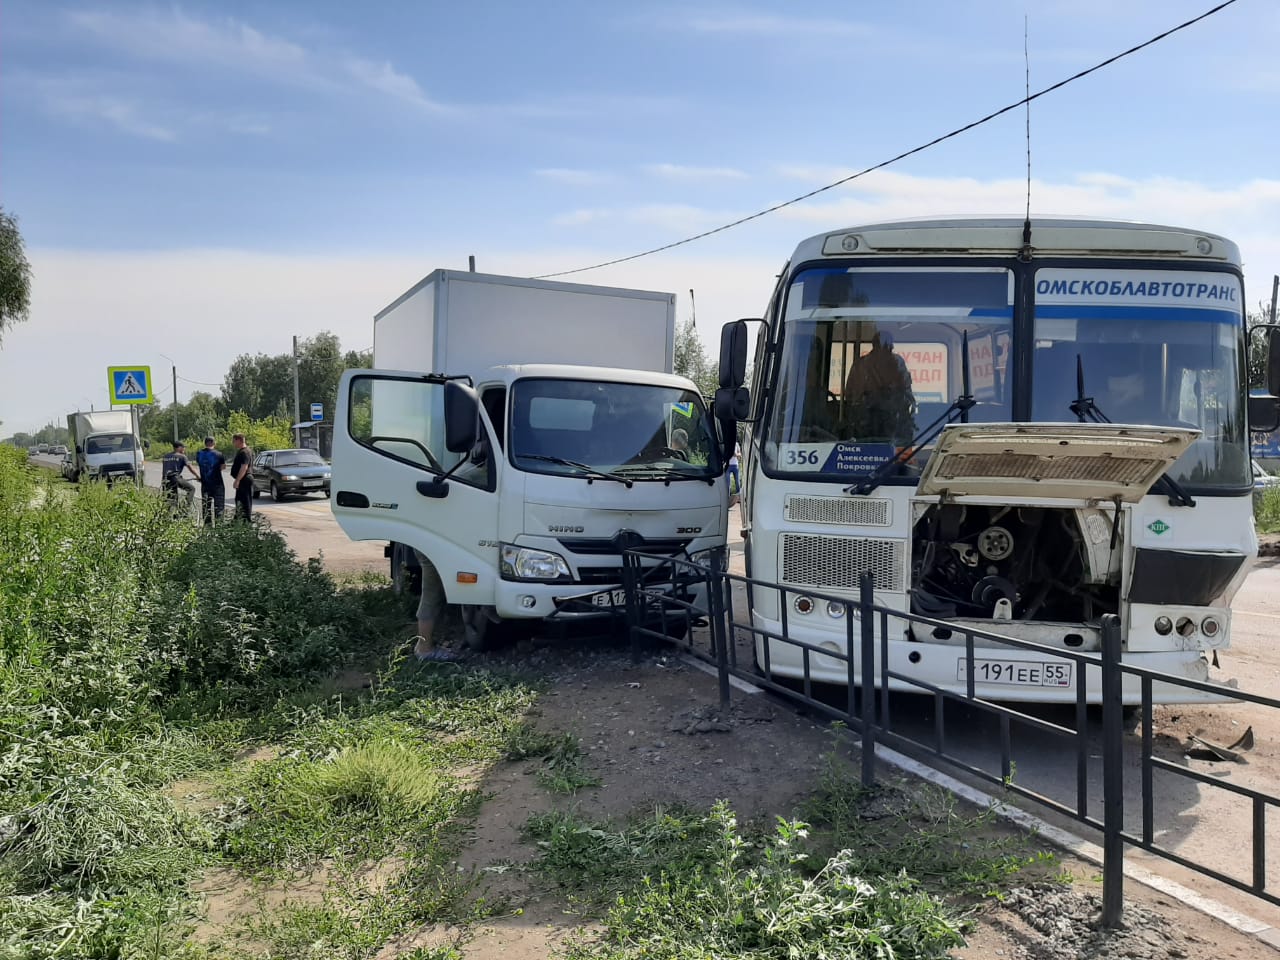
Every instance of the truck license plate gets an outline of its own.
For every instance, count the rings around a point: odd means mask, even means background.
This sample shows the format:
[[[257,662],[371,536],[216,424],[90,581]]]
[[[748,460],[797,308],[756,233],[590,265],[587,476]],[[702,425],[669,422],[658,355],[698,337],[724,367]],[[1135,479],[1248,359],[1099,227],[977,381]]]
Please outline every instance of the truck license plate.
[[[1069,687],[1073,681],[1073,663],[1069,661],[1048,662],[975,658],[973,662],[975,683],[987,683],[1028,686]],[[960,657],[957,668],[957,680],[964,683],[967,679],[967,660]]]
[[[606,607],[613,606],[625,606],[626,602],[626,591],[623,589],[618,589],[593,595],[592,599],[593,605]]]

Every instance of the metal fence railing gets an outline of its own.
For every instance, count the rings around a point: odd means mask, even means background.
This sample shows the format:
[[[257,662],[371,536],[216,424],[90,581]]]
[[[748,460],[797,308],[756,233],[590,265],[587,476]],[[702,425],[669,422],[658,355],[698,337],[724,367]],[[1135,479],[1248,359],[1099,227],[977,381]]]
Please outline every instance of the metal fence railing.
[[[861,779],[866,786],[875,784],[877,743],[933,757],[968,774],[1100,831],[1103,839],[1103,925],[1114,926],[1122,914],[1125,845],[1140,848],[1278,906],[1280,896],[1269,888],[1266,859],[1267,808],[1280,805],[1280,797],[1192,770],[1154,755],[1153,692],[1160,683],[1280,710],[1280,700],[1124,663],[1120,620],[1112,614],[1101,619],[1099,652],[1069,650],[876,605],[871,574],[862,575],[859,601],[769,582],[727,571],[725,551],[715,553],[710,564],[628,550],[624,556],[627,620],[634,654],[645,638],[678,641],[687,653],[716,667],[722,706],[729,703],[734,675],[847,725],[861,737]],[[1251,807],[1251,876],[1247,881],[1157,842],[1155,772],[1176,776],[1247,799]],[[1048,656],[1073,664],[1074,728],[976,694],[975,652],[994,644]],[[950,632],[966,665],[961,689],[947,689],[890,668],[890,623]],[[1016,781],[1012,731],[1022,726],[1059,740],[1074,753],[1074,798],[1055,798]],[[959,704],[995,718],[999,731],[996,770],[949,750],[947,705]],[[846,605],[844,652],[790,636],[787,597],[802,594],[816,602]],[[1125,677],[1135,678],[1139,689],[1141,833],[1125,830]],[[931,698],[934,722],[927,738],[895,728],[890,689],[915,691]],[[817,657],[842,664],[846,692],[839,703],[816,695],[812,664]],[[780,630],[761,629],[750,617],[757,591],[777,591]],[[800,652],[800,677],[782,683],[772,669],[770,650],[775,643]],[[1097,743],[1090,730],[1087,688],[1089,671],[1101,679],[1101,736]],[[1097,810],[1090,798],[1090,752],[1101,749],[1101,801]],[[745,619],[734,610],[734,587],[746,591]],[[743,639],[751,645],[753,663],[747,664],[738,645]],[[681,631],[681,625],[704,622],[707,629]]]

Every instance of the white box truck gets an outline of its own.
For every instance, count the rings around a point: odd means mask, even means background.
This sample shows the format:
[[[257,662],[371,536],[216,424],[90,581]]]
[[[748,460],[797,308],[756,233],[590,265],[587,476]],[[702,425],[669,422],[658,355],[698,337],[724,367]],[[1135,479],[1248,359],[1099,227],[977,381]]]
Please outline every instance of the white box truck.
[[[725,544],[728,500],[722,446],[714,423],[693,382],[672,374],[675,331],[675,295],[437,269],[375,316],[374,370],[349,370],[341,380],[334,433],[331,510],[352,540],[387,540],[393,579],[402,583],[416,565],[415,548],[436,567],[449,602],[461,605],[470,643],[480,646],[490,626],[503,620],[581,620],[615,616],[622,601],[622,551],[629,547],[657,555],[698,558]]]
[[[74,482],[83,479],[102,479],[110,482],[120,479],[136,480],[143,468],[143,452],[141,443],[134,430],[132,414],[127,409],[70,413],[67,418],[73,460],[70,479]]]

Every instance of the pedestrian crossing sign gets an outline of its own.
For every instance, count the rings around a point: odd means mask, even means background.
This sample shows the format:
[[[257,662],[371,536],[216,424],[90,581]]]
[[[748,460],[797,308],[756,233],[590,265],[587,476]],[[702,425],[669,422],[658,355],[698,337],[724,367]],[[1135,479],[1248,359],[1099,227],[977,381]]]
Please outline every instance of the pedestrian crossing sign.
[[[149,404],[153,402],[151,374],[149,366],[115,366],[108,368],[109,387],[112,404]]]

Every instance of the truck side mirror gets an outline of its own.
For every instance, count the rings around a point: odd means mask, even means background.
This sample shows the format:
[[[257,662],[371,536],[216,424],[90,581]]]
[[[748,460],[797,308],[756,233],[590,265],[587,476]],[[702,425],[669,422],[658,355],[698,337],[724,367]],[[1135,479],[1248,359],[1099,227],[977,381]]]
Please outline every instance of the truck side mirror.
[[[1248,421],[1250,431],[1258,433],[1270,433],[1280,427],[1280,398],[1273,396],[1249,396],[1248,401]]]
[[[718,376],[719,388],[737,388],[742,386],[745,381],[747,354],[747,320],[738,320],[726,324],[722,329]]]
[[[736,445],[737,422],[747,419],[750,412],[750,391],[745,387],[721,387],[716,391],[713,401],[713,412],[720,426],[722,459],[726,466],[733,455]]]
[[[460,381],[450,379],[444,385],[445,448],[452,453],[469,453],[476,444],[479,400],[477,395],[473,389]]]
[[[717,419],[724,420],[742,421],[748,418],[750,414],[750,392],[745,386],[734,387],[722,387],[715,392],[713,403],[713,410]]]

